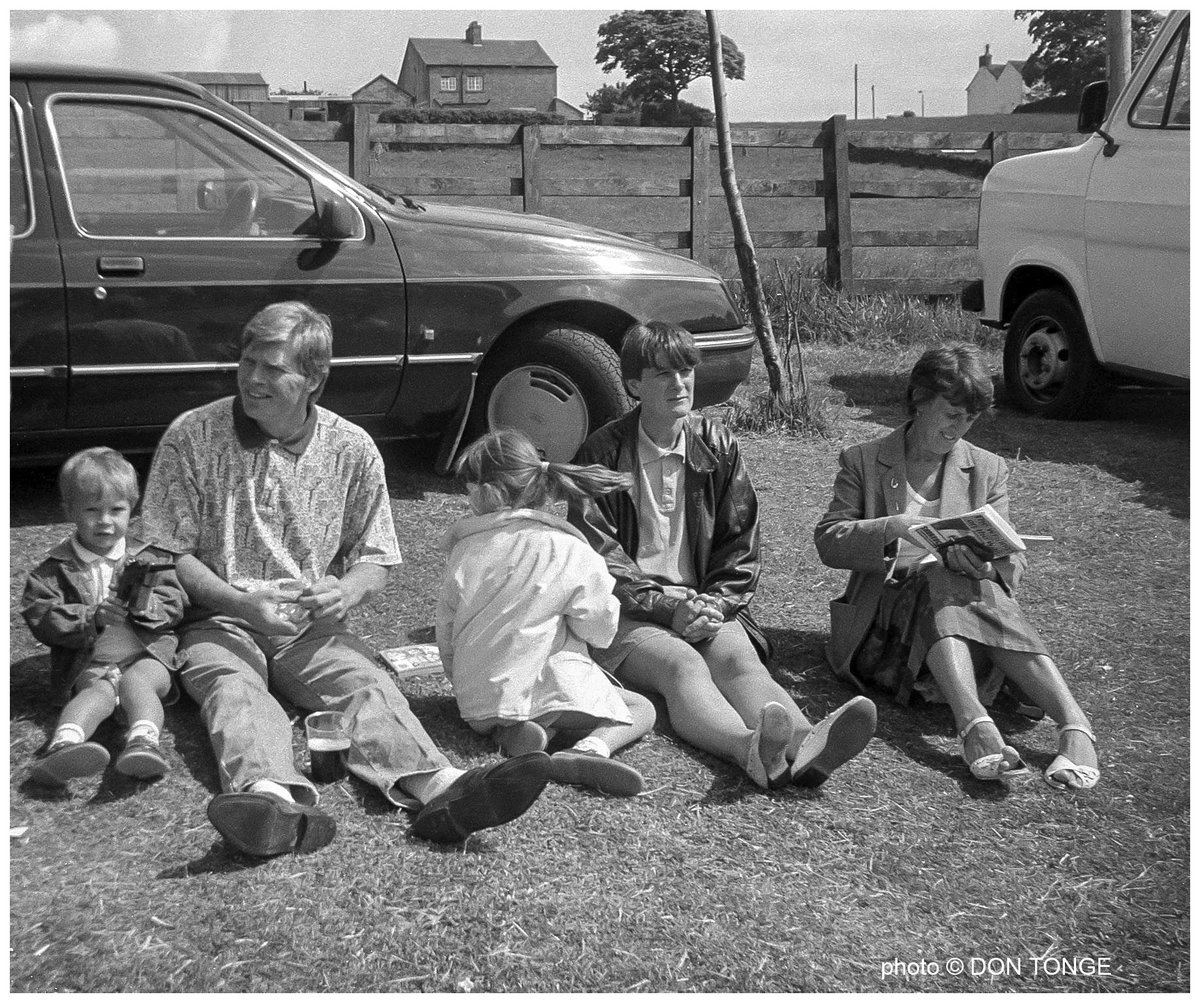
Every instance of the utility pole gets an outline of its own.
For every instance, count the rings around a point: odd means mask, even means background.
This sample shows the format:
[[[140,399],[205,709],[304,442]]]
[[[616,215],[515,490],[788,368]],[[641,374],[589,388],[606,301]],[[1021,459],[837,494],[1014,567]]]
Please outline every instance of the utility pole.
[[[921,104],[921,118],[925,117],[925,108],[924,91],[920,89],[918,92],[920,96]]]
[[[1109,83],[1110,106],[1128,81],[1131,73],[1131,57],[1132,39],[1131,10],[1108,10],[1106,16],[1108,85]]]
[[[876,119],[875,96],[875,85],[871,85],[871,97],[872,119]]]
[[[856,62],[854,65],[854,119],[858,120],[858,65]]]

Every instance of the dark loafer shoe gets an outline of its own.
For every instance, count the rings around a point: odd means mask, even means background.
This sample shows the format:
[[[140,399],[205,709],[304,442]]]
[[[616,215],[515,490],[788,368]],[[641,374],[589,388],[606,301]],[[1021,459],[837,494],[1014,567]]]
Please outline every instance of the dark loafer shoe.
[[[158,744],[147,737],[140,736],[127,742],[123,751],[117,758],[114,765],[116,771],[124,775],[141,779],[159,778],[169,770],[169,765],[160,752]]]
[[[267,857],[290,852],[305,853],[317,850],[329,844],[337,833],[334,820],[316,807],[286,801],[274,795],[254,792],[238,792],[218,794],[208,805],[207,814],[210,821],[230,847],[249,855]]]
[[[92,775],[100,772],[108,765],[110,757],[108,751],[102,746],[94,742],[70,743],[63,742],[49,747],[31,771],[30,780],[48,786],[63,787],[70,779]]]
[[[804,787],[816,787],[824,783],[832,772],[865,749],[875,730],[877,715],[874,703],[868,697],[856,696],[819,721],[799,748],[791,769],[792,783]]]
[[[421,808],[412,824],[412,832],[415,836],[437,842],[458,842],[477,831],[506,823],[520,816],[536,801],[549,779],[549,757],[543,752],[532,752],[487,766],[471,768],[457,779],[443,792]]]

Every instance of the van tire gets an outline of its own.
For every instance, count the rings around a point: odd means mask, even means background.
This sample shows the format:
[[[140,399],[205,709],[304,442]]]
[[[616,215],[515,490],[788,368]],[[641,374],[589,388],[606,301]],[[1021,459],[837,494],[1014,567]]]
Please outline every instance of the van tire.
[[[1074,419],[1085,417],[1096,405],[1106,389],[1105,376],[1092,351],[1086,328],[1078,309],[1068,296],[1057,290],[1040,290],[1027,297],[1016,310],[1009,326],[1004,351],[1004,381],[1009,400],[1022,409],[1045,418]]]
[[[568,462],[589,433],[629,411],[632,403],[625,390],[616,353],[598,336],[580,327],[560,322],[536,322],[509,339],[483,366],[464,445],[495,427],[515,427],[526,433],[549,461]]]

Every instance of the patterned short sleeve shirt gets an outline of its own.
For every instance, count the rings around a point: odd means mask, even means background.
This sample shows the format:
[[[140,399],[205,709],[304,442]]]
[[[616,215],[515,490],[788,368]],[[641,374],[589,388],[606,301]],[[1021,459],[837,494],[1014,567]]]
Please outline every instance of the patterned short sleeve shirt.
[[[166,551],[192,554],[222,579],[241,590],[252,590],[286,579],[301,579],[310,584],[329,574],[340,576],[358,562],[389,566],[401,563],[381,456],[367,432],[328,410],[313,405],[303,441],[286,445],[265,435],[231,396],[193,410],[177,418],[161,440],[147,481],[142,514],[143,537]]]

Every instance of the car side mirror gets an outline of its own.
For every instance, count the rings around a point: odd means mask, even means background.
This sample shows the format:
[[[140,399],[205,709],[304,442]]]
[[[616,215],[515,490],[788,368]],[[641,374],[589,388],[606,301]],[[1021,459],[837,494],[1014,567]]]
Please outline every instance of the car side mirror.
[[[323,241],[340,241],[350,239],[356,236],[359,230],[359,213],[347,200],[331,193],[323,193],[319,205],[317,236]]]
[[[197,187],[197,207],[204,212],[212,212],[223,211],[227,202],[224,191],[224,183],[213,180],[202,180]]]
[[[1107,110],[1109,89],[1107,81],[1102,80],[1092,82],[1086,85],[1081,95],[1077,124],[1077,131],[1090,134],[1096,132],[1103,123],[1107,115]]]

